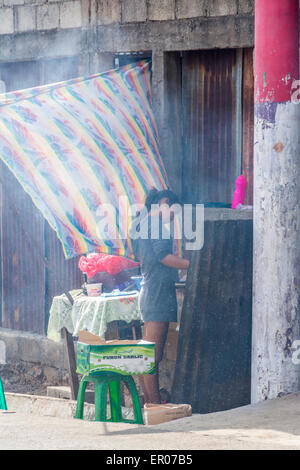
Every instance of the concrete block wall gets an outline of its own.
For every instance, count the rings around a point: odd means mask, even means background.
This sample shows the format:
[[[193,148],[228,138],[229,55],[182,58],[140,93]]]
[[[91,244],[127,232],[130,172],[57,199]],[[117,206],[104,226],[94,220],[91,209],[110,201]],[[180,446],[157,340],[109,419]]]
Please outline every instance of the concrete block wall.
[[[33,31],[45,31],[56,29],[84,28],[97,25],[107,25],[117,23],[121,24],[160,21],[171,21],[201,17],[216,17],[240,15],[253,13],[254,0],[131,0],[0,0],[0,34],[12,34]]]
[[[0,62],[38,59],[71,56],[81,56],[83,64],[82,74],[98,72],[95,68],[100,67],[99,71],[104,70],[96,55],[120,52],[152,51],[153,55],[158,55],[157,64],[161,61],[162,54],[166,51],[190,50],[235,47],[251,47],[253,43],[253,12],[254,0],[47,0],[0,0]],[[107,54],[104,62],[113,65],[111,60],[107,61]]]
[[[3,0],[0,4],[1,25],[0,34],[10,34],[28,31],[43,30],[47,30],[61,28],[79,28],[83,26],[82,18],[85,16],[81,13],[85,3],[80,0],[62,1],[59,2],[50,0],[47,3],[46,0]]]
[[[40,335],[0,328],[0,374],[6,391],[10,391],[23,393],[46,394],[46,387],[52,385],[67,385],[68,381],[66,352],[63,342],[55,343]]]

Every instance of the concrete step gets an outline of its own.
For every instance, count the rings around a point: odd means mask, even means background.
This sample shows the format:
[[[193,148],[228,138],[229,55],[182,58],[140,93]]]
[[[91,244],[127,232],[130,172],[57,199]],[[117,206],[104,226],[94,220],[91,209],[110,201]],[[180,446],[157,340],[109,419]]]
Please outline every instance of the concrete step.
[[[15,413],[30,414],[40,416],[47,416],[63,418],[73,418],[75,415],[76,405],[76,401],[69,400],[69,399],[46,396],[29,395],[12,393],[5,393],[8,410],[6,413]],[[95,417],[95,409],[94,404],[86,403],[84,410],[84,419],[93,421]],[[133,419],[133,409],[122,407],[122,413],[124,418]]]
[[[71,400],[71,391],[70,387],[66,386],[48,386],[47,389],[47,396],[49,397],[65,399]],[[94,402],[94,392],[93,390],[89,390],[87,389],[85,393],[85,402],[93,404]]]
[[[73,418],[75,415],[76,405],[76,401],[46,396],[29,395],[12,393],[5,393],[6,396],[8,411],[17,413],[38,415],[41,416],[47,416],[63,418]],[[94,405],[90,404],[86,404],[84,408],[84,418],[88,420],[93,420],[95,411],[94,409]]]

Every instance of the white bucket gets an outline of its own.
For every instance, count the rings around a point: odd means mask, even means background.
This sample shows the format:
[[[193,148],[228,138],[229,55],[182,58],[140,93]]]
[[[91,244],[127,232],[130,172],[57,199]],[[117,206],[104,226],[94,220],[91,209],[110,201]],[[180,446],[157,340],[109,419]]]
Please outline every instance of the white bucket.
[[[102,292],[102,283],[92,283],[90,284],[86,284],[86,288],[88,296],[96,297],[97,296],[101,296]]]

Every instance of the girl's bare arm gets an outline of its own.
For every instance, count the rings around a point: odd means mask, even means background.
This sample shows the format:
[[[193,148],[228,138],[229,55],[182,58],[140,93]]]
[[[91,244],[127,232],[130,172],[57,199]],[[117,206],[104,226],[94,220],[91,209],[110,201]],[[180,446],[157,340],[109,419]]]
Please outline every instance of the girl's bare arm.
[[[166,266],[171,267],[177,269],[188,269],[190,263],[189,260],[178,257],[174,255],[170,254],[171,255],[168,255],[160,262]]]

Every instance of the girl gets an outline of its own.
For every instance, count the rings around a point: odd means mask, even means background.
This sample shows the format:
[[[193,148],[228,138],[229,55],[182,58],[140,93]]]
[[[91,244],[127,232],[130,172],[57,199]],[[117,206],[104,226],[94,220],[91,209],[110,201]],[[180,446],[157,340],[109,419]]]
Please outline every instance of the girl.
[[[160,191],[152,189],[146,199],[143,215],[139,214],[139,222],[136,227],[141,235],[132,239],[134,253],[140,263],[141,273],[143,277],[142,286],[140,294],[140,309],[144,323],[143,332],[143,339],[155,343],[156,356],[155,363],[156,375],[146,375],[141,377],[144,395],[145,403],[161,403],[159,388],[159,377],[158,368],[163,356],[164,347],[168,332],[169,322],[177,322],[177,306],[175,282],[178,278],[178,269],[188,269],[189,261],[173,255],[173,241],[163,222],[164,215],[172,205],[180,203],[177,196],[169,190]],[[153,226],[159,227],[159,231],[153,234]],[[148,231],[141,236],[142,227]]]

